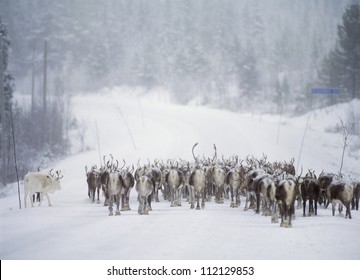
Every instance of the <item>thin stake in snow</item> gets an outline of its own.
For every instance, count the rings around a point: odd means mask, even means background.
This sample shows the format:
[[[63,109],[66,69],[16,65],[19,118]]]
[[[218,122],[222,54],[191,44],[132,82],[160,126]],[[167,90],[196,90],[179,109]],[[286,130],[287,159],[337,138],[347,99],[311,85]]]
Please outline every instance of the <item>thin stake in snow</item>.
[[[95,122],[96,135],[98,150],[99,157],[100,159],[100,163],[101,161],[101,157],[100,144],[99,133],[98,128],[96,120]]]
[[[126,127],[129,134],[130,138],[135,150],[137,150],[137,148],[133,137],[131,131],[123,114],[119,106],[116,106],[117,109]]]
[[[280,133],[281,121],[283,110],[283,106],[281,106],[281,110],[279,116],[278,126],[277,135],[276,145],[278,145],[279,141]]]
[[[302,140],[299,153],[297,164],[296,170],[298,170],[299,165],[302,152],[302,150],[306,134],[308,128],[309,122],[311,115],[311,113],[310,113],[307,118],[306,125]]]

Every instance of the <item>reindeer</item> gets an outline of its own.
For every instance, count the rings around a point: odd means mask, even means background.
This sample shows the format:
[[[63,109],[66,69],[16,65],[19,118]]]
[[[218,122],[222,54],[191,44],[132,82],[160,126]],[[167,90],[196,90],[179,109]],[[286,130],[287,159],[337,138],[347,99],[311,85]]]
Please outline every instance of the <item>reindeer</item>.
[[[152,201],[151,194],[152,194],[154,189],[155,183],[154,179],[147,176],[140,176],[136,182],[135,188],[138,193],[139,205],[138,210],[138,214],[143,215],[147,215],[149,214],[149,210],[151,210],[151,199]]]
[[[155,183],[153,192],[152,196],[155,200],[155,202],[159,202],[159,199],[158,192],[161,187],[162,183],[162,175],[161,170],[157,167],[147,167],[145,170],[145,175],[152,178],[153,179]]]
[[[303,203],[303,215],[305,218],[306,205],[306,201],[309,200],[309,208],[308,215],[310,216],[312,212],[316,217],[317,213],[317,205],[320,198],[321,192],[321,188],[318,180],[310,177],[305,177],[300,185],[301,191],[301,195]]]
[[[224,167],[219,164],[214,164],[214,165],[212,169],[212,178],[215,188],[215,202],[219,204],[225,203],[224,202],[224,193],[225,189],[223,188],[225,187],[226,171]],[[213,160],[214,161],[215,160],[217,156],[217,151],[215,143],[214,146],[215,154]]]
[[[244,211],[246,211],[254,206],[256,201],[256,196],[254,187],[253,182],[254,180],[257,176],[265,174],[265,171],[261,169],[255,169],[247,172],[245,176],[245,180],[242,185],[243,190],[245,191],[246,199],[245,204]]]
[[[230,169],[226,176],[226,185],[227,183],[230,187],[231,201],[230,207],[235,208],[235,207],[239,207],[241,203],[240,198],[240,187],[242,183],[243,183],[245,178],[244,179],[245,171],[241,164],[238,168],[234,167],[235,168]],[[235,203],[234,201],[235,198]]]
[[[191,203],[190,209],[194,209],[195,207],[194,202],[195,204],[195,198],[197,203],[196,210],[204,209],[205,207],[205,194],[206,178],[204,170],[201,168],[197,157],[195,157],[194,150],[194,149],[198,144],[197,142],[192,148],[192,152],[195,162],[195,167],[191,170],[189,164],[188,167],[188,184],[190,192],[190,205]],[[200,196],[201,198],[201,209],[200,206]]]
[[[255,192],[256,196],[256,214],[260,213],[260,203],[261,203],[263,215],[267,216],[267,215],[271,213],[270,205],[270,201],[268,195],[268,189],[271,189],[275,187],[274,178],[269,174],[266,173],[258,175],[253,181],[252,184],[252,188]]]
[[[117,159],[115,164],[114,160],[112,155],[110,153],[110,156],[111,160],[106,161],[106,156],[103,156],[104,165],[100,169],[100,181],[101,185],[105,198],[104,206],[109,206],[110,196],[108,187],[110,175],[112,173],[120,173],[120,170],[125,166],[125,162],[124,160],[124,164],[119,170],[119,163]],[[112,199],[113,202],[116,202],[116,194]]]
[[[133,187],[134,187],[135,181],[134,177],[132,174],[134,167],[131,169],[127,168],[126,170],[124,169],[120,170],[120,173],[123,179],[123,182],[124,184],[121,197],[122,201],[121,207],[121,211],[126,211],[131,210],[129,203],[130,197],[130,193]]]
[[[346,213],[345,218],[347,218],[351,219],[351,202],[353,198],[353,195],[354,187],[352,184],[340,181],[336,182],[332,182],[327,189],[326,193],[329,200],[332,204],[332,214],[334,217],[335,213],[335,207],[337,203],[342,203],[346,208]],[[339,211],[340,213],[340,209],[339,207]]]
[[[184,176],[182,172],[180,170],[176,169],[172,169],[166,174],[165,181],[170,191],[170,195],[171,203],[170,207],[179,206],[181,206],[181,192],[184,185]]]
[[[279,184],[276,189],[275,197],[278,203],[280,210],[281,219],[281,223],[280,226],[283,227],[291,227],[292,225],[291,221],[292,219],[292,215],[294,212],[294,205],[296,194],[296,184],[294,180],[292,179],[286,179],[288,180],[283,180],[279,182]]]
[[[329,202],[328,198],[326,194],[327,193],[327,189],[333,181],[335,174],[331,173],[324,173],[324,171],[322,171],[319,176],[318,179],[319,185],[320,183],[321,192],[319,200],[319,202],[320,206],[323,202],[325,208],[327,208],[329,204]]]
[[[32,207],[34,207],[33,200],[33,195],[38,192],[40,193],[40,198],[39,205],[40,207],[43,200],[43,195],[47,198],[49,206],[52,206],[49,194],[53,193],[57,190],[61,189],[60,181],[63,177],[60,170],[56,171],[56,175],[52,172],[52,168],[47,175],[39,172],[31,172],[27,173],[24,177],[24,197],[25,209],[27,206],[27,198],[29,197]]]
[[[278,221],[278,204],[276,199],[276,195],[277,185],[275,181],[274,182],[273,184],[269,184],[267,188],[267,195],[269,202],[269,207],[271,214],[271,222],[273,223],[277,223]]]
[[[94,164],[91,168],[91,169],[89,172],[87,166],[85,166],[85,170],[87,179],[88,189],[88,195],[92,202],[95,202],[95,194],[97,191],[97,203],[100,203],[100,198],[99,198],[101,186],[100,174],[97,170],[96,166]]]
[[[113,204],[115,201],[116,205],[116,208],[115,215],[120,215],[120,204],[121,196],[124,186],[124,182],[120,172],[116,171],[111,171],[113,172],[108,173],[107,183],[105,188],[105,192],[107,193],[109,200],[109,216],[113,216],[114,215],[113,210]]]
[[[353,182],[354,187],[354,191],[352,203],[352,210],[357,209],[355,210],[359,210],[359,206],[360,190],[360,182]]]

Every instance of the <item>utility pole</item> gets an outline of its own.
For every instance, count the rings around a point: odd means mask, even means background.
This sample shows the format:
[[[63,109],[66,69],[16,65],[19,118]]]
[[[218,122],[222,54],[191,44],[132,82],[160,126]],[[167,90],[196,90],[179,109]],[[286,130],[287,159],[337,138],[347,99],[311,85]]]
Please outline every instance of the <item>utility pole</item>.
[[[41,118],[43,129],[41,137],[43,144],[45,144],[49,143],[49,137],[50,139],[49,133],[50,127],[47,121],[48,116],[47,111],[47,60],[47,49],[48,41],[45,37],[44,44],[44,66],[43,72],[43,96],[42,105],[43,107],[42,118]]]
[[[35,75],[35,40],[33,44],[32,61],[32,75],[31,92],[31,109],[32,115],[34,115],[35,109]]]
[[[20,208],[21,210],[21,206],[20,189],[19,176],[17,160],[16,148],[15,131],[14,117],[13,114],[12,107],[10,107],[10,117],[12,134],[13,148],[14,162],[16,174],[18,190],[19,210]]]
[[[0,97],[2,98],[1,107],[1,117],[2,143],[1,147],[2,151],[1,155],[2,159],[2,167],[1,182],[4,187],[7,185],[7,143],[6,120],[6,99],[4,85],[5,55],[5,51],[4,40],[1,36],[0,39]]]
[[[48,41],[46,38],[44,41],[44,72],[43,89],[43,108],[44,118],[46,118],[47,108],[46,98],[47,94],[47,45]]]

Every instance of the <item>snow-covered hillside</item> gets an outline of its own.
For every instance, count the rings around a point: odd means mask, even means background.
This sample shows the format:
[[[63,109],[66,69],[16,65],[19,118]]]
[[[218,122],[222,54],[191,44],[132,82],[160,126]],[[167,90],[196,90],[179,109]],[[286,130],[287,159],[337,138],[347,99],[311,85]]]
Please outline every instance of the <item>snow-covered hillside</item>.
[[[296,211],[297,216],[292,228],[280,228],[278,224],[271,224],[270,218],[254,214],[252,210],[244,211],[244,197],[240,207],[232,209],[228,200],[222,206],[210,201],[202,211],[191,210],[185,200],[182,207],[170,208],[170,203],[161,198],[159,203],[154,203],[149,216],[137,215],[136,190],[131,191],[131,211],[123,212],[121,216],[109,217],[107,207],[88,201],[84,165],[100,164],[101,156],[112,154],[115,159],[125,160],[127,164],[136,164],[139,159],[143,163],[157,159],[192,159],[191,148],[198,141],[197,153],[211,158],[213,154],[213,143],[217,146],[219,156],[238,155],[241,159],[250,154],[260,158],[264,152],[270,161],[287,161],[294,157],[296,167],[306,123],[307,115],[291,119],[282,116],[278,144],[277,140],[279,116],[241,114],[202,107],[180,106],[171,104],[165,99],[138,97],[135,91],[119,94],[119,88],[94,95],[78,96],[73,98],[74,111],[79,121],[87,124],[86,141],[87,151],[70,156],[57,163],[53,168],[63,170],[62,190],[50,196],[54,205],[48,208],[46,199],[41,207],[28,208],[19,210],[15,184],[7,196],[0,199],[0,259],[230,259],[360,259],[359,242],[348,242],[357,240],[360,229],[360,211],[352,211],[353,220],[338,216],[332,217],[330,209],[320,209],[317,217],[302,217],[300,209]],[[341,134],[327,133],[329,127],[335,126],[341,116],[345,121],[348,108],[347,104],[317,111],[311,114],[299,165],[305,170],[312,167],[318,174],[323,170],[337,173],[340,165],[342,138]],[[346,153],[343,171],[355,178],[360,178],[358,152],[351,157]],[[359,101],[354,106],[360,106]]]

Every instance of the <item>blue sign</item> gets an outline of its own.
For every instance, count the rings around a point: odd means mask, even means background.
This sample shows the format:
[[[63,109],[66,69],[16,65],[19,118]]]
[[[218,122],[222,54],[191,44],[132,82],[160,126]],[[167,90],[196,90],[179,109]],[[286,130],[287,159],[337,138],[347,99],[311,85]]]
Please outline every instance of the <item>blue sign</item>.
[[[340,89],[338,88],[312,88],[312,93],[315,94],[340,94]]]

